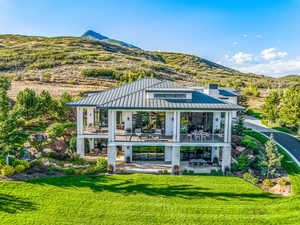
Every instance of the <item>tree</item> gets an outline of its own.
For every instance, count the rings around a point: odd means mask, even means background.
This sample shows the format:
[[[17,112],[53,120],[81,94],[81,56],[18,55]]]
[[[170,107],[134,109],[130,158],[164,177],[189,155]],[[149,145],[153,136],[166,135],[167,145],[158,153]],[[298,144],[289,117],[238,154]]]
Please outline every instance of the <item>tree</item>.
[[[65,105],[73,100],[72,99],[71,95],[65,92],[61,95],[59,100],[55,103],[56,112],[59,120],[69,120],[71,119],[71,115],[72,113],[71,108],[70,108]]]
[[[44,90],[43,90],[39,96],[38,99],[38,114],[43,117],[49,118],[54,110],[54,105],[53,100],[49,92]]]
[[[279,111],[280,102],[282,94],[278,91],[273,91],[266,97],[265,102],[262,106],[262,109],[263,117],[269,121],[275,123],[276,121],[279,117]]]
[[[16,113],[27,120],[30,120],[34,118],[38,115],[38,98],[36,95],[35,91],[32,89],[27,88],[22,91],[18,93],[17,98],[16,104],[14,110]]]
[[[300,124],[300,85],[292,87],[291,87],[286,90],[283,95],[280,104],[279,109],[279,120],[280,124],[281,124],[288,127],[297,127],[299,130]]]
[[[283,156],[278,153],[276,144],[273,137],[273,134],[271,134],[270,139],[266,142],[265,147],[265,156],[262,162],[262,166],[266,168],[266,177],[269,178],[269,177],[274,175],[276,171],[276,167],[280,166],[281,165],[281,161]]]
[[[235,125],[235,130],[237,134],[242,135],[245,128],[244,127],[244,119],[245,121],[244,115],[244,111],[242,111],[238,113],[237,122],[236,127]]]

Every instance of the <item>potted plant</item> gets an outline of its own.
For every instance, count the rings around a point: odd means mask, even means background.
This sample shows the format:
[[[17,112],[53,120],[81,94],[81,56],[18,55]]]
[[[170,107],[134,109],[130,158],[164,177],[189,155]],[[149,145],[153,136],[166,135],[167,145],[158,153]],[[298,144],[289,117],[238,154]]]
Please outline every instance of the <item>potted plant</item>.
[[[172,171],[174,175],[179,175],[180,171],[180,167],[177,165],[175,165],[174,164],[173,169]]]
[[[107,172],[110,174],[113,174],[114,170],[114,166],[110,164],[109,164],[107,168]]]

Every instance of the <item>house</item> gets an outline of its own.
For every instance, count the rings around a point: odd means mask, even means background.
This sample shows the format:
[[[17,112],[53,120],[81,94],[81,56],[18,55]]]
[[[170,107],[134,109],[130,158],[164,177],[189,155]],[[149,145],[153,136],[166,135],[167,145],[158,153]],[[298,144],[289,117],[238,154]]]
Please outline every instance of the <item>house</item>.
[[[204,158],[210,163],[215,162],[223,171],[230,168],[231,160],[231,138],[232,114],[244,108],[228,101],[224,101],[211,93],[216,91],[216,86],[210,85],[207,91],[202,92],[194,88],[186,87],[167,80],[152,79],[143,79],[107,90],[88,93],[88,97],[66,104],[71,107],[76,107],[77,115],[77,153],[83,158],[88,150],[94,149],[96,145],[103,143],[107,146],[107,156],[110,167],[116,170],[117,149],[122,149],[125,161],[130,162],[136,158],[135,150],[140,146],[159,146],[164,149],[162,160],[171,164],[172,168],[179,167],[184,163],[196,164],[203,162],[202,153],[206,153]],[[192,151],[198,149],[196,153]]]

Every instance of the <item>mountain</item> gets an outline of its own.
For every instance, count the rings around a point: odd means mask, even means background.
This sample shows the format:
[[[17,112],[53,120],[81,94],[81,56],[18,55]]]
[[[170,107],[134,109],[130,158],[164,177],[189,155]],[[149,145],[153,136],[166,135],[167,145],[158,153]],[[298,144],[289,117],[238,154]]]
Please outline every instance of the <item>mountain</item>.
[[[128,43],[121,41],[113,39],[111,39],[103,35],[92,30],[88,30],[80,37],[85,38],[87,38],[95,40],[102,40],[106,42],[119,45],[125,47],[136,49],[140,49],[140,48]]]
[[[39,85],[46,86],[61,85],[72,85],[79,90],[80,86],[84,89],[87,85],[92,86],[96,89],[112,87],[124,82],[129,82],[144,77],[154,77],[172,80],[183,84],[195,86],[211,83],[217,83],[222,86],[232,87],[241,89],[251,84],[256,84],[261,88],[268,88],[285,87],[290,84],[290,80],[281,80],[265,76],[241,72],[221,65],[200,57],[188,54],[167,52],[155,52],[132,48],[122,46],[113,42],[108,42],[107,39],[97,40],[89,38],[73,37],[40,37],[16,35],[0,35],[0,73],[5,73],[21,85],[29,82],[30,85],[35,82]],[[94,33],[89,33],[94,37]]]

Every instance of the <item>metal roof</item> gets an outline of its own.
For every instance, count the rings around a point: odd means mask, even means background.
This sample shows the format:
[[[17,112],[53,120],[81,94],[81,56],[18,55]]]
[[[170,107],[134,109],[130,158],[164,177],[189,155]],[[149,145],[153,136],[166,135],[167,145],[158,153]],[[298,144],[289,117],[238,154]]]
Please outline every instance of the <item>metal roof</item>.
[[[238,95],[230,91],[224,90],[225,89],[220,89],[219,91],[219,95],[231,97],[234,97],[238,96]]]
[[[145,78],[134,82],[130,83],[111,89],[100,92],[73,102],[67,104],[67,106],[94,106],[100,109],[124,109],[147,110],[226,110],[243,110],[244,108],[240,106],[222,101],[220,99],[214,98],[198,91],[192,91],[192,99],[150,99],[146,97],[146,91],[153,89],[157,90],[160,89],[164,90],[169,89],[181,89],[186,88],[188,93],[191,89],[167,80],[160,80],[152,78]]]

